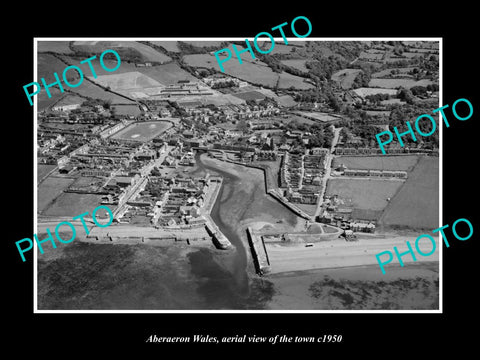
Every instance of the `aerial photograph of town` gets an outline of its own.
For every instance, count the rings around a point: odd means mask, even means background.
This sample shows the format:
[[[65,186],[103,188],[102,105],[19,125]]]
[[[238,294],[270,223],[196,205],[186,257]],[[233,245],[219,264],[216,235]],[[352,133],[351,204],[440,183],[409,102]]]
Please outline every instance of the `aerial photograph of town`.
[[[36,94],[36,210],[38,239],[45,239],[61,220],[75,224],[77,238],[54,249],[45,242],[44,253],[37,252],[36,302],[38,310],[127,310],[152,311],[213,310],[282,311],[438,310],[440,306],[440,257],[437,251],[430,256],[403,256],[380,268],[376,255],[396,246],[401,253],[407,251],[405,240],[414,243],[417,237],[439,227],[439,178],[440,148],[439,133],[389,142],[383,154],[375,135],[398,128],[402,133],[420,114],[431,114],[440,128],[440,116],[431,112],[439,107],[441,49],[439,39],[339,40],[289,38],[288,45],[278,41],[269,54],[245,51],[222,64],[225,71],[221,72],[215,52],[227,48],[245,49],[245,41],[200,39],[153,39],[85,41],[36,38],[36,75],[51,85],[67,66],[76,66],[84,72],[68,71],[68,81],[79,86],[53,86]],[[108,227],[97,226],[89,214],[84,220],[72,218],[101,206],[109,207],[114,219]],[[63,226],[60,235],[69,240],[73,231]],[[100,57],[111,48],[121,58],[121,65],[111,53]],[[110,216],[105,210],[96,212],[99,220]],[[424,121],[421,128],[427,133],[433,124]],[[271,48],[268,40],[259,43],[260,48]]]

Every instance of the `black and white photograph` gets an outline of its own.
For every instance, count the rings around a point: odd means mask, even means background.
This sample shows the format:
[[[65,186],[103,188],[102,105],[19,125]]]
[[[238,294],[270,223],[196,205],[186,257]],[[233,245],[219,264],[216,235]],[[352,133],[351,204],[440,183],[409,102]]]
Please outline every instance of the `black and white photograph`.
[[[17,352],[32,347],[34,356],[128,356],[230,356],[237,355],[283,357],[288,349],[298,356],[330,357],[403,355],[421,358],[461,348],[463,353],[474,347],[476,332],[468,327],[475,314],[478,241],[477,180],[478,102],[474,8],[461,2],[447,5],[407,2],[387,4],[359,3],[220,4],[159,3],[57,4],[32,4],[9,15],[15,23],[4,21],[4,114],[3,141],[4,278],[5,344]]]
[[[37,266],[37,309],[42,310],[440,310],[438,234],[431,231],[439,228],[439,160],[441,156],[438,115],[440,86],[441,39],[352,39],[332,41],[303,38],[275,38],[264,41],[250,40],[138,40],[62,41],[37,38],[37,77],[43,85],[35,97],[37,102],[37,239],[46,241],[35,247]],[[457,104],[459,115],[468,116],[468,104]],[[62,89],[55,81],[54,73],[64,75]],[[408,129],[407,120],[415,130],[392,139]],[[414,249],[410,254],[396,255],[409,250],[407,240]],[[433,115],[415,121],[419,114]],[[424,232],[431,237],[415,240]],[[49,241],[47,229],[55,235]]]

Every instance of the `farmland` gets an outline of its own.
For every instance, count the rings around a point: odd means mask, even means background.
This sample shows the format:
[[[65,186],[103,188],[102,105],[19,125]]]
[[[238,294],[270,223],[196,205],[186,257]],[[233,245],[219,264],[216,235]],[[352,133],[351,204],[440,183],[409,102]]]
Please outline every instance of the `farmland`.
[[[109,87],[113,90],[138,89],[140,88],[151,87],[157,87],[162,85],[154,80],[144,75],[139,72],[138,71],[125,73],[99,76],[94,80],[102,85],[102,86]]]
[[[423,80],[416,81],[412,79],[387,79],[375,78],[369,82],[368,86],[372,88],[379,88],[396,89],[400,87],[409,88],[416,86],[425,86],[430,85],[435,83],[431,80],[425,79],[421,79]]]
[[[65,95],[54,105],[57,106],[61,106],[77,104],[82,104],[85,100],[85,99],[77,95]]]
[[[305,116],[305,117],[324,122],[326,122],[340,119],[340,117],[330,115],[326,113],[316,112],[299,111],[295,111],[295,113],[301,116]]]
[[[354,81],[357,76],[361,71],[360,69],[344,69],[332,74],[332,75],[331,79],[336,82],[344,89],[349,89],[351,88]]]
[[[79,87],[75,88],[69,89],[69,91],[80,94],[85,97],[87,97],[104,100],[111,100],[112,104],[134,104],[136,103],[126,98],[105,90],[97,85],[94,84],[89,81],[84,81]]]
[[[360,88],[352,90],[358,95],[361,97],[364,97],[370,95],[381,94],[396,95],[397,91],[396,89],[376,88],[370,88],[362,87]]]
[[[73,184],[74,179],[53,177],[50,176],[42,182],[38,188],[38,192],[37,201],[38,199],[37,211],[41,212],[47,209],[50,203],[62,194],[63,190],[67,188],[72,182]]]
[[[153,122],[144,122],[132,124],[126,128],[120,131],[112,136],[113,139],[134,140],[143,142],[148,141],[154,138],[159,135],[172,126],[172,124],[168,122],[162,121],[157,121]]]
[[[341,199],[345,201],[345,206],[352,208],[375,210],[383,210],[388,204],[387,198],[392,198],[398,190],[404,183],[400,181],[395,181],[371,179],[330,179],[327,183],[326,195],[333,195],[337,194]]]
[[[141,112],[138,106],[136,105],[118,105],[114,106],[115,110],[116,110],[116,114],[121,115],[127,115],[137,116],[141,114]]]
[[[48,165],[38,164],[37,167],[37,181],[39,181],[45,176],[52,170],[58,166],[54,165]]]
[[[259,61],[255,63],[244,61],[241,65],[235,58],[222,64],[226,73],[230,75],[255,84],[262,86],[274,87],[276,85],[278,78],[278,74],[273,72],[272,70]],[[191,66],[197,67],[212,68],[218,70],[220,69],[215,57],[209,54],[202,54],[200,55],[188,55],[184,57],[186,63]]]
[[[283,64],[296,69],[306,72],[308,72],[308,68],[305,67],[306,60],[300,59],[290,59],[288,60],[283,60],[281,61]]]
[[[376,72],[371,75],[372,78],[378,78],[395,77],[392,75],[392,71],[398,72],[399,73],[395,76],[407,76],[408,72],[412,71],[415,67],[407,67],[403,68],[390,68],[386,69]]]
[[[171,61],[171,58],[164,54],[146,45],[133,41],[75,41],[73,44],[73,49],[80,51],[92,53],[101,53],[107,49],[111,49],[116,51],[120,53],[120,49],[133,49],[140,54],[143,60],[152,62],[163,63]]]
[[[62,54],[73,54],[73,52],[69,47],[69,42],[67,41],[38,41],[37,44],[37,48],[39,53],[46,52],[52,52]]]
[[[63,193],[57,198],[56,198],[55,202],[44,211],[44,215],[51,216],[75,216],[82,213],[88,211],[89,213],[95,208],[101,204],[102,195],[90,194],[67,193]],[[114,208],[109,207],[113,212]]]
[[[180,80],[198,81],[197,79],[189,73],[184,70],[176,63],[172,62],[172,63],[149,67],[142,68],[137,70],[138,71],[152,79],[164,85],[176,84]]]
[[[439,213],[439,161],[438,157],[422,157],[416,166],[410,174],[404,185],[391,201],[380,220],[385,227],[399,228],[428,229],[430,230],[438,227]]]
[[[166,50],[170,52],[174,52],[178,53],[181,51],[179,50],[177,41],[170,41],[164,40],[166,41],[149,41],[152,43],[158,46],[160,46],[164,48]]]
[[[341,164],[345,165],[349,169],[365,169],[380,170],[403,171],[411,171],[418,161],[419,157],[415,155],[407,155],[405,156],[343,156],[334,158],[332,166],[335,168]]]
[[[241,99],[246,100],[261,100],[265,98],[265,95],[257,91],[247,91],[249,92],[238,93],[232,94],[235,96]]]
[[[314,88],[314,85],[313,85],[305,80],[304,78],[290,74],[286,72],[282,72],[279,77],[278,87],[282,89],[287,89],[291,87],[302,90]]]

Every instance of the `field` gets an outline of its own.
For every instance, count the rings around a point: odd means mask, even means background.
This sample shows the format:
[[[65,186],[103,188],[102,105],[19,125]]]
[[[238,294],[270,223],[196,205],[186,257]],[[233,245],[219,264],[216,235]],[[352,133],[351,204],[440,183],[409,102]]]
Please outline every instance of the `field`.
[[[326,195],[332,195],[336,194],[345,202],[345,206],[352,208],[372,210],[383,210],[388,204],[387,198],[392,198],[404,183],[400,181],[396,181],[375,179],[329,179],[327,183]]]
[[[162,47],[166,50],[170,52],[175,52],[179,53],[181,51],[179,50],[177,41],[151,41],[151,43]]]
[[[137,116],[141,114],[141,112],[138,106],[136,105],[118,105],[114,106],[115,110],[116,110],[116,114],[121,115],[128,115]]]
[[[234,56],[228,61],[222,64],[225,70],[225,73],[256,85],[262,86],[275,87],[278,81],[279,88],[288,88],[292,86],[299,89],[308,89],[315,86],[305,82],[303,78],[289,74],[285,72],[278,74],[274,72],[262,62],[256,59],[252,59],[249,53],[245,53],[241,55],[242,61],[241,65]],[[221,70],[214,55],[206,54],[197,54],[195,55],[188,55],[184,57],[184,60],[189,66],[210,68]]]
[[[57,72],[57,75],[61,78],[63,70],[68,66],[56,57],[50,54],[38,54],[37,59],[38,82],[41,84],[41,78],[44,78],[48,85],[49,84],[55,82],[56,80],[53,73]],[[42,87],[42,92],[46,92],[43,89],[43,84]],[[70,73],[67,74],[70,75]]]
[[[282,89],[287,89],[291,87],[293,87],[296,89],[300,89],[302,90],[314,88],[314,87],[315,86],[310,83],[306,82],[304,78],[297,76],[284,72],[282,72],[279,77],[279,80],[278,87]]]
[[[134,102],[126,98],[105,90],[97,85],[92,83],[87,80],[82,83],[79,87],[75,88],[69,88],[69,91],[80,94],[80,95],[97,99],[106,100],[111,100],[112,104],[130,104],[134,105]]]
[[[399,75],[406,75],[406,74],[414,69],[414,67],[406,67],[404,68],[391,68],[379,71],[380,72],[376,72],[371,75],[372,78],[383,78],[387,76],[391,76],[391,71],[394,70],[399,72],[398,76]]]
[[[306,61],[307,60],[299,59],[291,59],[287,60],[282,60],[281,62],[285,65],[292,67],[305,72],[308,72],[308,70],[305,65]]]
[[[67,188],[75,180],[68,178],[59,178],[50,176],[38,186],[37,193],[37,212],[41,212],[45,210],[53,200],[63,193],[63,190]]]
[[[154,80],[144,75],[139,72],[138,71],[125,73],[99,76],[94,80],[92,77],[91,79],[101,84],[102,86],[109,87],[113,90],[140,89],[142,88],[157,87],[161,86],[161,84]]]
[[[102,195],[90,194],[64,193],[58,197],[55,202],[42,214],[50,216],[74,216],[78,215],[87,211],[90,213],[95,208],[101,204]],[[114,208],[109,207],[113,212]]]
[[[257,91],[247,91],[249,92],[236,93],[232,94],[232,95],[244,100],[261,100],[265,98],[266,96],[261,93]]]
[[[410,174],[404,185],[391,201],[380,220],[386,227],[390,227],[422,229],[433,229],[438,227],[439,213],[439,157],[422,157],[416,166]]]
[[[269,53],[270,55],[279,54],[288,54],[292,52],[293,47],[289,45],[285,45],[282,40],[276,40],[275,43],[273,50]],[[260,41],[261,37],[260,37],[258,42],[257,43],[262,50],[265,51],[269,50],[271,47],[270,41]]]
[[[315,112],[299,111],[295,111],[295,113],[324,122],[332,121],[335,120],[339,120],[339,118],[325,113]]]
[[[112,138],[115,139],[134,140],[144,142],[148,141],[154,138],[159,135],[172,126],[169,122],[161,121],[156,121],[154,122],[147,122],[135,123],[120,131],[113,135]]]
[[[135,50],[142,55],[144,61],[149,61],[154,62],[163,63],[171,61],[171,58],[164,54],[146,45],[133,41],[75,41],[73,44],[73,48],[82,51],[100,53],[107,49],[117,50],[117,48],[130,48]]]
[[[198,47],[220,47],[223,41],[184,41],[184,42],[192,45]]]
[[[85,99],[77,95],[64,95],[62,99],[55,104],[55,106],[60,106],[78,104],[82,104],[85,100]]]
[[[362,59],[366,59],[378,61],[381,61],[385,53],[383,52],[366,52],[364,51],[360,53],[359,58]]]
[[[351,88],[354,81],[357,76],[361,71],[360,69],[344,69],[332,74],[331,79],[336,82],[340,84],[340,86],[344,89],[349,89]]]
[[[411,171],[418,161],[419,157],[415,155],[408,155],[404,156],[343,156],[334,158],[332,167],[337,168],[340,164],[344,164],[349,169],[362,169],[402,171]]]
[[[73,54],[73,52],[69,47],[69,42],[67,41],[38,41],[37,44],[37,50],[39,53],[44,52],[52,52],[62,54]]]
[[[152,79],[164,85],[176,84],[180,80],[198,81],[198,79],[193,76],[189,73],[184,70],[176,63],[173,62],[171,63],[150,67],[140,68],[136,71],[138,71]]]
[[[369,88],[361,87],[363,88],[354,89],[353,91],[358,95],[361,97],[364,97],[368,95],[383,94],[396,95],[397,91],[396,89],[375,88]]]
[[[263,63],[259,61],[254,63],[250,62],[254,59],[246,59],[241,65],[235,57],[222,64],[227,74],[261,86],[266,86],[273,87],[277,84],[278,74],[274,72]],[[214,55],[206,54],[197,54],[195,55],[188,55],[184,57],[184,60],[188,65],[196,67],[212,68],[216,70],[221,70]]]
[[[370,81],[368,85],[370,87],[376,88],[376,87],[380,88],[395,89],[400,88],[398,87],[410,88],[414,86],[426,86],[434,83],[433,81],[425,79],[417,81],[410,79],[385,79],[375,78]]]
[[[57,167],[55,166],[57,165],[51,165],[37,164],[37,177],[38,181],[40,180],[45,176],[52,170]]]

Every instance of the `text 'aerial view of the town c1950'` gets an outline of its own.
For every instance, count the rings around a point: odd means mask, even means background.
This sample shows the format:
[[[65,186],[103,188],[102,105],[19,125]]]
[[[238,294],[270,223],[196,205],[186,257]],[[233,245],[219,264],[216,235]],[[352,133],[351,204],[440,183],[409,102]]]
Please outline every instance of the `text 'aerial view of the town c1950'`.
[[[426,39],[402,41],[291,39],[287,45],[277,42],[269,54],[244,52],[224,63],[222,73],[214,53],[223,48],[245,49],[245,41],[215,41],[184,39],[138,39],[134,41],[61,41],[37,38],[37,78],[51,85],[67,66],[76,65],[83,71],[84,82],[78,87],[50,87],[51,98],[42,90],[36,97],[37,236],[44,240],[60,221],[70,221],[77,230],[75,242],[43,245],[44,253],[37,252],[37,310],[250,310],[439,310],[439,250],[427,257],[404,255],[402,267],[396,257],[381,271],[375,255],[395,247],[406,252],[406,240],[413,244],[419,235],[439,228],[439,133],[426,137],[403,136],[404,147],[392,140],[383,155],[375,136],[382,131],[406,130],[405,123],[439,107],[440,42]],[[109,227],[96,226],[89,218],[85,229],[76,217],[101,205],[111,208],[114,220]],[[105,70],[98,57],[109,48],[121,57],[121,66],[113,72]],[[117,63],[114,57],[104,56],[103,66],[113,69]],[[80,76],[77,71],[68,71],[68,82],[76,83]],[[59,235],[68,240],[73,232],[65,226]],[[99,210],[96,218],[109,217],[107,211]],[[258,47],[271,48],[267,41],[259,42]],[[96,55],[90,64],[82,61]],[[432,115],[440,127],[438,114]]]

